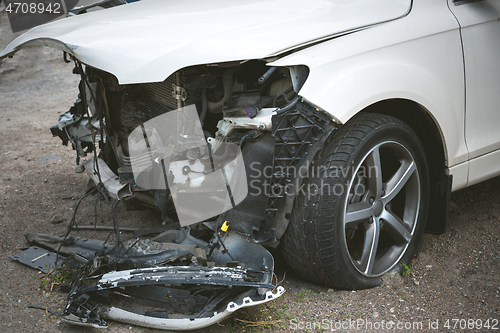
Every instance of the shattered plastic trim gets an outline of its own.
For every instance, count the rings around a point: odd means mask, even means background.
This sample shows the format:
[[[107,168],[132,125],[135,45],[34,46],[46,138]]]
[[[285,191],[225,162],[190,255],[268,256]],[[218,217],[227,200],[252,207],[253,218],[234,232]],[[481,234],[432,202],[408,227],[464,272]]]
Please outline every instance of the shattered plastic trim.
[[[180,319],[165,319],[141,315],[118,308],[112,307],[104,311],[103,315],[108,319],[114,320],[130,324],[151,328],[167,330],[191,330],[204,328],[216,323],[226,318],[235,311],[241,308],[262,304],[273,300],[284,294],[285,288],[278,285],[276,294],[270,291],[266,292],[266,296],[264,300],[254,301],[249,297],[244,297],[242,304],[237,304],[233,302],[228,303],[225,311],[220,313],[215,313],[213,317],[206,318],[188,319],[190,318]]]
[[[210,285],[241,286],[267,288],[274,287],[273,285],[257,282],[246,281],[247,276],[247,271],[239,268],[219,267],[214,268],[202,267],[193,268],[188,266],[159,266],[157,267],[110,272],[104,275],[96,286],[96,290],[102,290],[131,285],[139,285],[163,283],[205,284]]]

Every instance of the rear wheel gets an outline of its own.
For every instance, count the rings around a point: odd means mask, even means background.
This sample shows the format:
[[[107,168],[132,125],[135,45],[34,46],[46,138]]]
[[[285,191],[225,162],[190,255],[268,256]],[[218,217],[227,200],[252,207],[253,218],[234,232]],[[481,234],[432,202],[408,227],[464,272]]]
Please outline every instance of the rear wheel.
[[[423,232],[427,213],[429,192],[428,169],[423,148],[418,138],[409,126],[393,117],[376,114],[362,114],[355,117],[339,130],[327,143],[312,165],[309,175],[295,201],[289,225],[282,241],[282,248],[285,259],[300,276],[317,283],[343,289],[362,289],[376,286],[381,283],[380,277],[401,263],[408,263],[416,251]]]

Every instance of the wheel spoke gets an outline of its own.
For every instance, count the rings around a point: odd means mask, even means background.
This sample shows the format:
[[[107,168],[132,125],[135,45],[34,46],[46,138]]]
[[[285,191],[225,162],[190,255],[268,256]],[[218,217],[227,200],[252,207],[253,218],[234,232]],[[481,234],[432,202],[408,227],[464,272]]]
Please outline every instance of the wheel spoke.
[[[379,239],[379,232],[380,234],[378,218],[373,224],[370,224],[366,231],[365,236],[365,240],[363,250],[359,264],[360,264],[360,268],[363,273],[369,275],[372,273],[376,255]]]
[[[382,201],[386,204],[393,200],[405,185],[416,169],[416,164],[412,161],[404,161],[400,167],[391,178],[385,185],[385,190],[386,196],[382,197]]]
[[[345,216],[345,225],[352,224],[357,224],[373,215],[373,209],[372,205],[366,202],[360,202],[348,205]]]
[[[401,220],[396,216],[388,211],[384,210],[380,218],[385,221],[384,227],[387,227],[389,233],[399,241],[404,241],[405,243],[409,243],[412,237],[411,233],[407,229],[402,220]]]
[[[380,152],[378,145],[366,159],[367,167],[366,172],[368,176],[368,188],[372,196],[377,199],[380,198],[382,187],[382,174]]]

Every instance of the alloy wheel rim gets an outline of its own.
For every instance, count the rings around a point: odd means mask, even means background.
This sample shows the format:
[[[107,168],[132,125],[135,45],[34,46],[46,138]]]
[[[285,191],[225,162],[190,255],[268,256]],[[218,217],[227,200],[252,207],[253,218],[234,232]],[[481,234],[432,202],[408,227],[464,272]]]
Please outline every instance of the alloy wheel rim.
[[[376,145],[367,153],[356,167],[349,184],[349,192],[346,198],[344,209],[343,224],[345,245],[352,264],[363,276],[374,277],[380,276],[392,269],[399,261],[404,254],[414,235],[421,199],[421,193],[418,169],[413,156],[402,144],[392,141],[386,141]]]

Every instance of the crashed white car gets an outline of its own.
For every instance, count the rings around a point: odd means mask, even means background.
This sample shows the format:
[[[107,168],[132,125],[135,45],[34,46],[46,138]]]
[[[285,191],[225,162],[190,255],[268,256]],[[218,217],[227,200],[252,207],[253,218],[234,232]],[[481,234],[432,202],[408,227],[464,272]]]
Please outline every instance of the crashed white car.
[[[91,299],[95,290],[111,290],[137,277],[174,268],[188,270],[195,266],[207,273],[195,275],[197,286],[218,284],[214,293],[187,288],[169,273],[158,277],[163,285],[191,292],[190,301],[208,302],[192,313],[168,307],[160,315],[113,308],[102,311],[107,317],[162,328],[202,327],[221,319],[221,313],[277,297],[271,290],[272,258],[262,246],[280,248],[289,265],[303,278],[319,284],[344,289],[370,288],[380,284],[382,275],[412,260],[424,231],[440,234],[446,230],[450,193],[500,174],[500,113],[497,109],[500,104],[500,2],[492,0],[352,0],[184,1],[145,0],[90,13],[81,10],[71,17],[35,28],[14,40],[0,55],[4,59],[24,47],[43,45],[62,50],[67,61],[75,62],[74,73],[81,76],[80,94],[73,108],[62,116],[51,132],[73,146],[79,157],[90,156],[83,164],[101,194],[119,203],[150,206],[161,211],[163,221],[173,229],[163,239],[177,245],[197,244],[190,266],[171,258],[168,265],[137,266],[135,271],[111,271],[91,290],[75,292]],[[223,266],[240,282],[240,293],[226,293],[230,277],[221,273]],[[68,320],[79,323],[96,319],[76,315],[75,304]],[[195,300],[197,292],[207,299]]]

